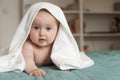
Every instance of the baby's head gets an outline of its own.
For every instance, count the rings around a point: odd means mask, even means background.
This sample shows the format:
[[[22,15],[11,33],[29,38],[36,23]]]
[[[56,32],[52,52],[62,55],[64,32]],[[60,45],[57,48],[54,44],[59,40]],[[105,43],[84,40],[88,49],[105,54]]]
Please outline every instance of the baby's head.
[[[32,24],[29,35],[29,39],[36,45],[42,47],[51,45],[54,41],[56,37],[59,27],[59,23],[55,18],[55,17],[50,14],[47,10],[43,9],[41,9],[36,16]]]

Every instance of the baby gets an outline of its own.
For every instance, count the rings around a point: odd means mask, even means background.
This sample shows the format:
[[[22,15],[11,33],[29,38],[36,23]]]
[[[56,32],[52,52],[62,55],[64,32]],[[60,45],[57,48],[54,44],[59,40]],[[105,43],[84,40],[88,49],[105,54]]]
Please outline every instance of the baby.
[[[54,64],[57,68],[61,70],[80,69],[88,67],[94,64],[94,61],[89,58],[83,51],[79,51],[79,49],[77,43],[74,38],[69,28],[67,21],[63,12],[59,7],[53,4],[46,2],[40,2],[31,6],[28,10],[20,23],[12,40],[8,49],[7,50],[2,51],[9,54],[2,57],[0,57],[0,72],[14,71],[21,72],[24,70],[25,70],[25,72],[32,76],[32,75],[37,76],[45,76],[46,74],[47,73],[43,70],[38,68],[43,65],[50,65],[54,63]]]
[[[46,65],[51,65],[52,63],[51,59],[50,58],[51,53],[51,49],[57,34],[59,26],[59,22],[46,10],[45,9],[41,9],[36,16],[32,24],[29,35],[26,41],[24,42],[22,52],[26,63],[25,66],[25,72],[27,72],[30,76],[34,75],[35,76],[45,76],[46,72],[43,70],[38,68],[39,66]]]

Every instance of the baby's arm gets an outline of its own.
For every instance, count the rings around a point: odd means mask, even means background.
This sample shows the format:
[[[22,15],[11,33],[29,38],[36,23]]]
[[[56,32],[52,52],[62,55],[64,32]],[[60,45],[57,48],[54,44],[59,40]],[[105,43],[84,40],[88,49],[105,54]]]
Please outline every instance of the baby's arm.
[[[25,70],[31,77],[32,75],[39,76],[45,76],[46,72],[40,69],[35,65],[34,56],[33,49],[32,45],[28,42],[25,42],[23,46],[23,50],[22,51],[25,61]]]

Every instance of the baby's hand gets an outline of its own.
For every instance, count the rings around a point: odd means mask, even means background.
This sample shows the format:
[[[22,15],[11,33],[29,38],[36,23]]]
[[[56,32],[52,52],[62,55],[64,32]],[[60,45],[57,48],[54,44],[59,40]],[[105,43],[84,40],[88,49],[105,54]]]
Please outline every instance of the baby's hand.
[[[45,76],[46,74],[46,72],[44,70],[40,69],[36,69],[32,71],[28,74],[31,76]]]

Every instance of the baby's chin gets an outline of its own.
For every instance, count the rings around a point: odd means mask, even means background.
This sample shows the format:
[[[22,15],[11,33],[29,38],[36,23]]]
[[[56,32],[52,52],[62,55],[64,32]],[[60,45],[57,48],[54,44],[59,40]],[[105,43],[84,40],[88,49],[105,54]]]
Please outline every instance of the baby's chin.
[[[52,46],[52,42],[51,44],[45,43],[41,43],[43,44],[37,44],[37,46],[42,48],[45,47],[51,47]]]

